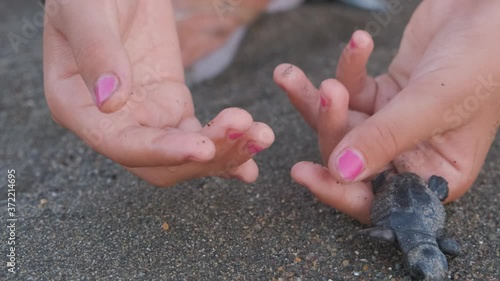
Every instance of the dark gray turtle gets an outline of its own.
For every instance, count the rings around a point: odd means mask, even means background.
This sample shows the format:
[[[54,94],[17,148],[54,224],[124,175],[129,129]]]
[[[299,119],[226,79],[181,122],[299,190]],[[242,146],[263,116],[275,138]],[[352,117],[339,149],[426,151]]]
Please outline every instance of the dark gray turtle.
[[[448,183],[444,178],[437,176],[431,176],[427,186],[418,175],[411,173],[406,173],[390,175],[390,171],[386,171],[372,180],[373,191],[375,196],[371,210],[371,219],[374,227],[360,231],[360,234],[381,240],[398,244],[404,255],[406,265],[413,279],[418,280],[444,280],[448,270],[448,263],[444,254],[455,256],[460,253],[460,245],[455,240],[444,237],[444,230],[446,214],[442,202],[448,197]]]

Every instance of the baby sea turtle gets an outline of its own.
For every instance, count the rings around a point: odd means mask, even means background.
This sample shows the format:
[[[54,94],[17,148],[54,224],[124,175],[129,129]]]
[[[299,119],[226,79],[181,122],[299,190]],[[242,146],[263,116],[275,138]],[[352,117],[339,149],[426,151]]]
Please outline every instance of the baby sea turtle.
[[[416,280],[444,280],[448,270],[448,263],[444,254],[455,256],[460,253],[460,247],[456,240],[444,237],[444,230],[446,214],[442,202],[448,197],[448,183],[444,178],[437,176],[430,176],[427,186],[418,175],[411,173],[404,173],[392,175],[390,171],[386,171],[372,180],[373,191],[375,195],[371,210],[371,219],[374,227],[360,231],[360,235],[398,244],[404,255],[405,264],[410,272],[411,277]]]

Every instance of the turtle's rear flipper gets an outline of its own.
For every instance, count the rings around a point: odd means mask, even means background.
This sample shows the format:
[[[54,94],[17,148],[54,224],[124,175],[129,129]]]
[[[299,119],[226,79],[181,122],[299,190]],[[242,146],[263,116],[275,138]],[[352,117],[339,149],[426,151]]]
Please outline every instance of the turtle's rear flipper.
[[[436,195],[440,201],[445,201],[445,200],[448,196],[448,183],[444,178],[434,175],[429,178],[428,182],[428,186]]]
[[[461,252],[461,248],[457,241],[453,239],[445,237],[441,237],[436,240],[439,246],[439,247],[444,254],[454,257],[459,255]]]
[[[396,242],[396,238],[394,232],[389,228],[384,227],[380,226],[375,227],[361,230],[357,232],[357,236],[367,237],[371,238],[388,243],[394,243]]]

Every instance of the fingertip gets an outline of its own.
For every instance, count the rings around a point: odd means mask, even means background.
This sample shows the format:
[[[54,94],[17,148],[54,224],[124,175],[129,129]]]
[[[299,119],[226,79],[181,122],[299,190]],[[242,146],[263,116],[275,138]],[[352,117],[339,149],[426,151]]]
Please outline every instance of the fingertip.
[[[299,87],[306,88],[310,87],[310,83],[305,74],[300,68],[292,64],[286,63],[278,66],[275,69],[273,76],[274,82],[288,93],[286,94],[290,94],[290,92],[295,92]],[[306,85],[303,83],[306,82]]]
[[[88,88],[97,107],[103,112],[108,113],[116,111],[123,107],[130,97],[132,92],[132,71],[128,55],[119,38],[106,34],[94,34],[95,38],[87,39],[88,40],[94,40],[100,44],[90,47],[85,45],[85,42],[81,42],[76,39],[73,43],[73,48],[79,44],[84,44],[81,48],[81,52],[75,59],[78,67],[78,71]]]
[[[275,68],[273,75],[275,81],[280,81],[288,76],[293,73],[294,65],[288,63],[284,63],[279,65]]]
[[[252,183],[256,181],[258,177],[259,173],[259,169],[256,163],[253,159],[251,159],[246,162],[240,165],[231,175],[246,183]]]
[[[263,145],[266,148],[268,148],[274,143],[275,139],[275,135],[272,129],[269,125],[260,122],[256,122],[254,125],[256,126],[257,134],[257,139],[258,143]]]
[[[274,133],[270,127],[267,124],[259,122],[255,122],[250,129],[249,129],[241,140],[237,148],[238,154],[247,157],[252,157],[264,150],[269,148],[273,143],[275,139]]]
[[[127,55],[122,46],[119,45],[115,46],[116,51],[111,58],[105,58],[112,61],[101,61],[97,63],[95,69],[80,62],[81,73],[83,78],[89,82],[95,74],[101,72],[97,79],[95,79],[93,90],[93,98],[101,112],[108,113],[115,112],[121,109],[133,95],[132,80],[132,69]],[[98,60],[99,57],[91,59]]]
[[[352,148],[344,148],[340,152],[334,151],[330,156],[328,162],[328,169],[333,176],[338,179],[342,183],[349,183],[358,182],[364,179],[363,174],[366,168],[366,162],[365,158],[361,152],[356,149]]]
[[[246,183],[252,183],[256,181],[258,177],[259,173],[258,167],[257,169],[253,171],[250,173],[244,175],[239,179],[242,181]]]
[[[318,176],[322,179],[324,177],[323,173],[328,172],[324,167],[319,164],[311,162],[305,161],[296,163],[291,170],[291,176],[294,181],[311,189],[310,185],[310,181]]]
[[[338,108],[344,108],[347,112],[349,101],[349,95],[348,91],[344,85],[339,81],[335,79],[328,79],[321,82],[320,89],[322,97],[327,97]]]
[[[221,138],[231,130],[238,131],[246,131],[252,126],[253,122],[253,118],[245,109],[234,107],[224,109],[213,119],[203,128],[203,132],[210,136],[214,138]]]
[[[374,46],[374,44],[373,40],[371,36],[367,31],[363,30],[356,30],[353,34],[349,43],[349,48],[352,49],[367,49],[372,50]]]
[[[249,123],[253,122],[253,119],[251,115],[245,110],[241,108],[237,107],[231,107],[223,109],[219,114],[218,114],[216,118],[219,118],[223,120],[234,118],[235,116],[239,118],[237,119],[244,120],[241,122]]]
[[[325,89],[327,89],[331,92],[339,92],[339,91],[343,92],[347,92],[347,90],[345,86],[339,81],[336,79],[330,78],[325,80],[321,83],[321,87]]]
[[[99,110],[103,113],[113,113],[118,111],[124,107],[132,95],[133,94],[125,89],[121,89],[110,96],[107,100],[103,101],[100,105],[95,104],[97,105]]]
[[[208,137],[202,136],[196,143],[197,147],[190,156],[190,160],[197,162],[204,162],[212,160],[215,156],[216,152],[216,148],[214,143]]]
[[[334,208],[338,208],[339,200],[344,197],[342,193],[342,187],[340,182],[335,180],[324,166],[310,162],[298,162],[292,169],[292,178],[298,183],[308,188],[311,193],[313,193],[316,198],[322,202]]]
[[[292,166],[290,174],[293,180],[300,184],[302,184],[302,182],[301,180],[304,168],[307,164],[309,162],[303,161],[297,163]]]
[[[298,183],[308,188],[318,200],[344,213],[353,217],[359,221],[366,224],[370,223],[370,209],[373,198],[373,194],[368,186],[364,183],[359,183],[347,186],[336,180],[324,166],[310,162],[299,162],[292,167],[292,178]]]

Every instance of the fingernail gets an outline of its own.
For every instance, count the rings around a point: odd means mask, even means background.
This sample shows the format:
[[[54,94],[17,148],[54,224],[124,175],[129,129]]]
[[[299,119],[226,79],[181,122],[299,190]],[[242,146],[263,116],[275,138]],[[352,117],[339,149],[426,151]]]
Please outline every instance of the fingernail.
[[[255,155],[257,154],[263,150],[263,148],[257,145],[253,144],[249,144],[247,147],[248,150],[251,155]]]
[[[119,81],[117,77],[115,75],[111,74],[105,74],[100,77],[96,83],[94,89],[94,101],[99,108],[105,101],[109,99],[119,86]]]
[[[349,42],[349,48],[351,49],[355,49],[357,45],[356,46],[356,42],[355,42],[353,37],[352,37]]]
[[[328,99],[327,99],[321,95],[320,96],[320,104],[323,109],[326,109],[329,104],[329,103]]]
[[[194,155],[189,155],[191,156],[188,156],[185,158],[187,162],[199,162],[203,160],[198,157]]]
[[[231,133],[228,135],[229,139],[234,140],[238,139],[239,138],[244,134],[240,132],[234,132],[236,133]]]
[[[364,170],[365,166],[364,162],[360,154],[350,149],[347,149],[342,153],[338,159],[337,164],[338,169],[340,174],[345,180],[352,181]]]

